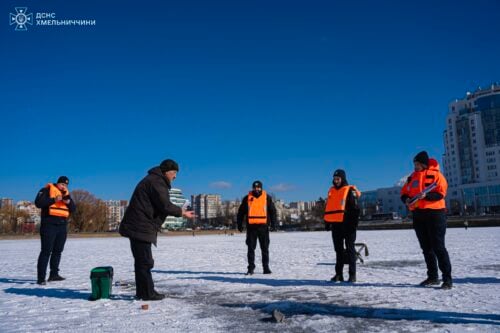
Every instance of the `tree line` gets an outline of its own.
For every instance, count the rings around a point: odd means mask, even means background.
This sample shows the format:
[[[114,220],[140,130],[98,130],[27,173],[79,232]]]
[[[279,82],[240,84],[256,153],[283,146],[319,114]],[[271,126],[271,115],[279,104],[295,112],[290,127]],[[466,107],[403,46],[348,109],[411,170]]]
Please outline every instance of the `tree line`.
[[[86,232],[101,232],[108,231],[107,208],[104,201],[87,191],[78,189],[71,192],[71,196],[76,205],[76,211],[72,213],[68,220],[68,231],[71,233]],[[0,208],[0,234],[19,234],[37,232],[39,231],[39,225],[35,228],[27,228],[27,226],[34,225],[34,221],[25,210],[18,209],[14,206],[6,206]]]

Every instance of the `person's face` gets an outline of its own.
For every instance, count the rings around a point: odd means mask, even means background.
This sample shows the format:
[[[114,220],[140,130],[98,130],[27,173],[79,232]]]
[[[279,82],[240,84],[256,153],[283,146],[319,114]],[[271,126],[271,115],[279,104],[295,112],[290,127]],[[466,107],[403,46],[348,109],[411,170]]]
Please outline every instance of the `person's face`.
[[[418,162],[414,162],[414,171],[419,172],[424,170],[425,168],[425,167],[422,163]]]
[[[166,172],[165,171],[165,175],[167,179],[171,182],[176,179],[177,173],[177,171],[175,170],[171,170]]]
[[[65,183],[57,183],[56,186],[61,192],[67,192],[68,188],[67,184]]]
[[[333,181],[334,185],[336,186],[340,186],[342,182],[342,178],[337,176],[334,176]]]
[[[256,186],[258,187],[253,187],[253,192],[256,194],[261,194],[262,192],[262,187],[260,187]]]

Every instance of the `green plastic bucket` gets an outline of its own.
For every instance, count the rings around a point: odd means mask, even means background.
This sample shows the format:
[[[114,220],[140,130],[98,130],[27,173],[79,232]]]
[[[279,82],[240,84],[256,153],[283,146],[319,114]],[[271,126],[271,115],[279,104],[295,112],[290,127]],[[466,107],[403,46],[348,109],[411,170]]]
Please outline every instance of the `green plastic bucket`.
[[[105,267],[97,267],[92,269],[90,274],[91,284],[92,293],[89,299],[92,300],[105,299],[109,299],[112,294],[113,269],[111,266],[110,266]]]

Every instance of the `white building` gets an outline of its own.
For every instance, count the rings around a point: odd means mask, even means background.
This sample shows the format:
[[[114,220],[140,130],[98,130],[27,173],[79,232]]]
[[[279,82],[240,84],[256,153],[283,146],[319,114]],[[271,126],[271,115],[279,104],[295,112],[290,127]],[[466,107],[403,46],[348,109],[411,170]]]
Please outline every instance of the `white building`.
[[[450,103],[444,133],[445,152],[443,156],[443,173],[449,183],[448,202],[450,209],[462,212],[465,208],[465,204],[476,213],[495,211],[500,211],[500,85],[494,84],[486,89],[479,89],[473,93],[468,92],[464,98]]]
[[[307,204],[303,201],[300,201],[296,202],[292,202],[289,204],[290,208],[295,209],[297,210],[299,214],[302,212],[303,212],[307,209],[305,209],[305,204]]]
[[[35,224],[39,224],[41,221],[41,215],[40,217],[41,210],[35,206],[35,204],[29,201],[18,201],[16,204],[16,209],[22,211],[24,211],[28,213],[30,217],[30,221],[34,222]]]
[[[108,230],[113,231],[118,229],[120,223],[123,218],[127,204],[127,200],[105,200],[104,202],[107,208],[106,215],[107,220],[108,224]]]
[[[196,195],[192,195],[191,200],[193,205],[193,209],[197,217],[198,221],[208,220],[216,218],[222,215],[221,195],[217,194],[200,194]]]
[[[189,203],[182,193],[181,189],[171,188],[169,191],[170,201],[174,204],[180,207],[186,207]],[[184,217],[167,216],[163,225],[162,226],[163,229],[176,229],[181,228],[185,225],[186,221]]]

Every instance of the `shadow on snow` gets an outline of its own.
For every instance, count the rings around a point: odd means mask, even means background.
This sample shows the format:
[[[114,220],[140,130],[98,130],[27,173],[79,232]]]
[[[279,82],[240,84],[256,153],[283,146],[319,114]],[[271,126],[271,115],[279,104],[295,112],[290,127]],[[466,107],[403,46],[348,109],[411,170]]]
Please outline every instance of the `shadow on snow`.
[[[453,279],[453,283],[459,283],[467,284],[465,283],[478,284],[489,284],[500,283],[500,279],[495,277],[465,277],[461,278],[455,278]]]
[[[202,271],[198,271],[178,270],[152,270],[153,273],[174,274],[203,274],[224,275],[242,275],[245,273],[239,272],[218,272]]]
[[[28,296],[43,297],[47,297],[65,299],[88,299],[90,292],[81,292],[76,290],[66,289],[34,288],[9,288],[4,290],[5,293],[21,295]]]
[[[494,314],[483,314],[440,311],[407,309],[385,308],[377,308],[350,306],[344,306],[332,304],[326,304],[314,302],[303,302],[284,301],[282,302],[262,303],[246,304],[242,303],[238,304],[222,304],[222,306],[233,308],[248,308],[261,311],[267,314],[271,314],[276,309],[280,311],[287,317],[298,315],[331,315],[352,318],[378,319],[387,320],[398,320],[427,321],[435,323],[448,324],[477,324],[500,325],[500,315]]]
[[[378,283],[334,283],[324,280],[312,280],[308,279],[304,280],[296,279],[273,279],[245,277],[240,278],[209,276],[202,276],[198,277],[187,277],[182,279],[190,280],[197,279],[230,283],[253,284],[259,284],[274,287],[297,286],[311,286],[334,287],[338,286],[365,287],[387,287],[408,288],[410,287],[421,288],[420,286],[409,284],[400,284]]]
[[[89,291],[83,292],[75,290],[58,288],[58,289],[31,288],[24,289],[20,288],[9,288],[4,290],[5,293],[21,295],[26,296],[45,297],[65,299],[75,299],[88,300],[91,294]],[[110,295],[109,299],[114,300],[120,300],[131,301],[135,300],[135,296],[131,295]]]
[[[0,278],[0,283],[4,283],[21,284],[35,284],[37,280],[33,279],[24,279],[6,278]]]

